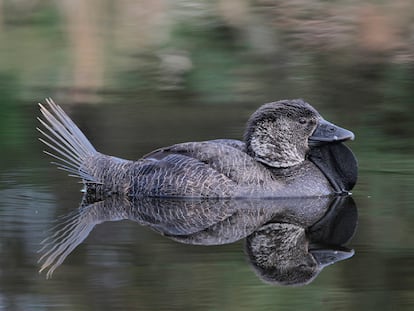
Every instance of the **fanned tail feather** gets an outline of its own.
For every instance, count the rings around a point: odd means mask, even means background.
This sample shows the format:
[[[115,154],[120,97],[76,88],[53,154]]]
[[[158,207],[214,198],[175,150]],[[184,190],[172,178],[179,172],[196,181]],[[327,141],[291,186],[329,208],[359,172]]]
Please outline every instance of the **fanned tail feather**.
[[[71,176],[81,178],[84,182],[95,183],[100,183],[87,171],[83,165],[86,159],[96,154],[96,150],[86,137],[65,112],[49,97],[46,101],[47,105],[46,107],[39,103],[40,110],[44,118],[37,118],[48,133],[38,127],[37,130],[45,137],[38,139],[53,150],[52,152],[44,151],[44,152],[59,161],[53,163],[60,169],[69,172]]]

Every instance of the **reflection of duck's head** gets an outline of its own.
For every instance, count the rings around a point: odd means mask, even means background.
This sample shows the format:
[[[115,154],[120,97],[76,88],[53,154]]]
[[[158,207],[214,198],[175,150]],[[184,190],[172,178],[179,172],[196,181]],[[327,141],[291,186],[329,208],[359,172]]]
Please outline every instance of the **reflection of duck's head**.
[[[340,250],[320,249],[310,250],[308,240],[305,233],[305,229],[297,225],[284,223],[271,223],[262,227],[251,235],[246,240],[246,252],[255,271],[261,279],[271,284],[288,286],[291,285],[302,285],[309,284],[319,273],[326,266],[350,257],[354,254],[353,250],[348,250],[344,249]]]
[[[340,141],[349,139],[353,139],[354,135],[349,131],[336,126],[324,120],[316,110],[307,103],[300,99],[294,100],[283,100],[263,105],[251,116],[247,124],[245,135],[245,139],[247,146],[247,152],[257,160],[272,167],[281,168],[290,167],[299,164],[303,162],[309,149],[309,145],[317,142]]]

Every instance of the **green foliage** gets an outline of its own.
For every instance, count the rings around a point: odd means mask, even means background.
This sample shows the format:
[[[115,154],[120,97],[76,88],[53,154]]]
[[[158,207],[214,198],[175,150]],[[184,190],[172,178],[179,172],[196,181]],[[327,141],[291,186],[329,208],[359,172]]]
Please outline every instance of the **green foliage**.
[[[19,92],[19,85],[15,76],[7,74],[0,74],[0,150],[7,150],[10,148],[21,148],[22,145],[25,139],[24,133],[25,129],[21,121],[20,109],[18,105],[16,105],[17,99]]]

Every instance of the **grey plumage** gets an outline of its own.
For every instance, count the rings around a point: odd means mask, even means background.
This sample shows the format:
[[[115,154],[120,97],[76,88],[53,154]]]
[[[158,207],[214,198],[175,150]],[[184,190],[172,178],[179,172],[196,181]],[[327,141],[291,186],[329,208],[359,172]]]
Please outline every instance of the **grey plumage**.
[[[323,120],[317,111],[302,100],[285,100],[264,105],[255,112],[247,123],[245,142],[225,139],[178,144],[156,150],[137,161],[130,161],[102,154],[97,151],[68,116],[51,99],[47,99],[47,107],[40,105],[44,120],[38,119],[49,133],[39,129],[46,139],[39,139],[54,151],[44,151],[58,160],[58,167],[82,179],[88,192],[104,197],[115,193],[132,197],[197,197],[210,198],[239,197],[289,197],[322,196],[333,194],[336,190],[332,188],[331,183],[320,169],[307,159],[309,149],[308,140],[317,127]]]

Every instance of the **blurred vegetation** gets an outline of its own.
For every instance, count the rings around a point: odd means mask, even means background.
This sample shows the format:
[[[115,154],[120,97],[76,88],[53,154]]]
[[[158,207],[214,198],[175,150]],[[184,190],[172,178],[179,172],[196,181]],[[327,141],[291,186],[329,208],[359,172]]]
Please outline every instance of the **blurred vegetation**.
[[[13,229],[0,229],[1,270],[0,310],[6,293],[10,309],[24,309],[15,295],[40,304],[66,301],[68,309],[93,309],[96,305],[85,306],[92,300],[103,309],[109,309],[121,301],[128,310],[139,304],[145,309],[166,309],[164,295],[171,299],[171,310],[192,306],[201,310],[261,309],[273,305],[300,310],[335,309],[329,301],[342,302],[343,309],[412,310],[413,272],[412,233],[414,193],[414,116],[413,111],[414,79],[414,2],[409,0],[384,1],[226,0],[204,1],[175,0],[103,0],[40,0],[22,1],[0,0],[0,175],[1,191],[0,218],[13,224]],[[80,186],[49,166],[36,139],[36,102],[50,96],[65,107],[100,151],[135,159],[154,148],[181,141],[209,139],[218,137],[241,138],[245,119],[262,103],[284,98],[301,97],[313,104],[327,119],[354,131],[357,139],[349,144],[359,159],[360,177],[354,192],[362,216],[355,243],[358,247],[350,270],[346,263],[334,273],[323,272],[313,286],[299,289],[274,288],[260,283],[243,260],[239,245],[231,246],[230,253],[219,248],[192,251],[132,225],[119,224],[110,232],[120,232],[131,239],[119,247],[113,240],[114,249],[100,252],[91,245],[81,247],[74,259],[62,268],[62,278],[48,283],[33,274],[36,243],[29,229],[33,229],[22,216],[25,205],[44,214],[47,220],[75,207],[77,198],[72,198]],[[136,265],[116,269],[118,253]],[[57,207],[46,194],[56,194]],[[48,180],[39,180],[39,169],[45,175]],[[79,261],[85,268],[81,271],[74,265]],[[95,235],[110,238],[103,230]],[[29,187],[39,187],[43,190],[37,193]],[[102,252],[110,257],[99,258]]]
[[[139,92],[151,90],[180,90],[194,95],[204,102],[212,102],[229,103],[254,100],[260,101],[287,96],[304,95],[320,100],[320,93],[313,91],[314,86],[335,77],[337,67],[355,69],[354,79],[342,81],[343,86],[353,84],[360,73],[365,83],[386,79],[378,69],[390,66],[405,66],[414,62],[414,4],[408,0],[375,2],[339,1],[254,1],[219,0],[210,2],[181,0],[172,2],[163,0],[134,2],[130,0],[116,1],[42,1],[38,0],[13,2],[2,0],[0,25],[1,69],[16,72],[20,77],[23,89],[31,91],[29,95],[38,94],[47,89],[54,93],[63,88],[68,101],[74,93],[116,92]]]
[[[139,106],[161,104],[173,107],[177,105],[222,104],[250,107],[250,111],[262,103],[282,98],[301,97],[306,99],[333,120],[337,119],[356,131],[357,136],[367,140],[366,144],[357,146],[357,151],[401,154],[414,151],[413,131],[414,114],[408,113],[412,108],[412,93],[414,89],[414,3],[408,0],[390,1],[313,1],[295,0],[269,1],[265,0],[169,1],[102,1],[10,1],[0,0],[0,116],[16,116],[19,102],[32,103],[50,95],[61,103],[114,103],[133,102]],[[18,123],[12,118],[3,121],[2,142],[5,146],[22,140]],[[363,163],[365,168],[372,163]]]

